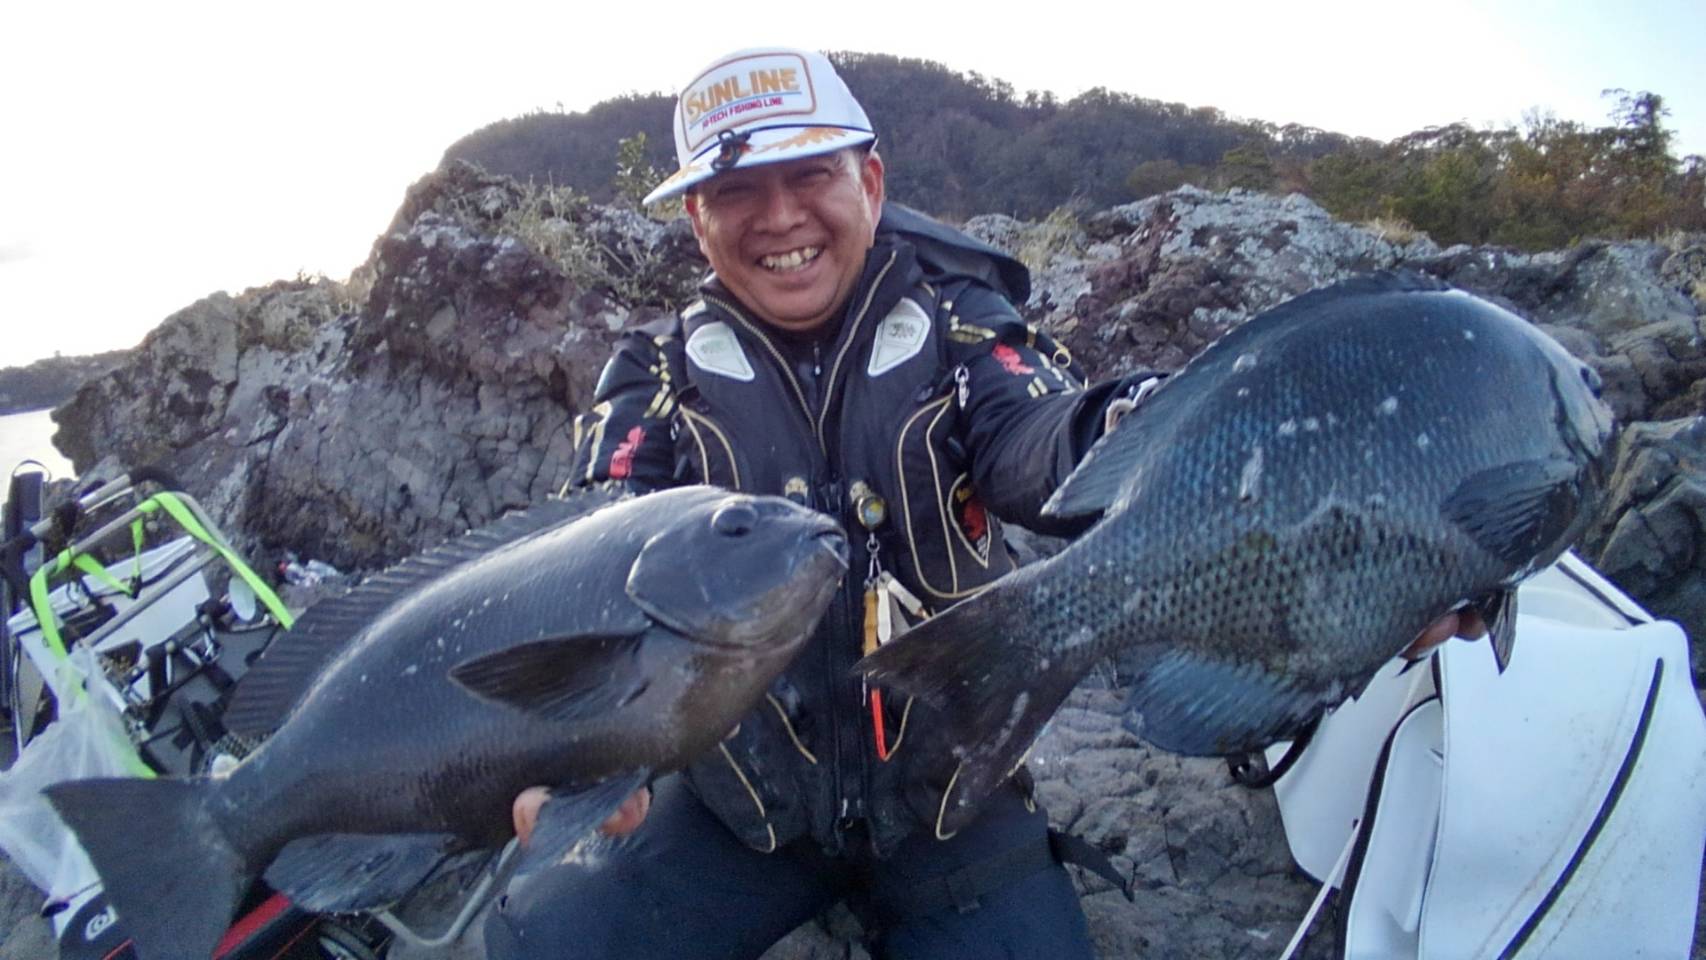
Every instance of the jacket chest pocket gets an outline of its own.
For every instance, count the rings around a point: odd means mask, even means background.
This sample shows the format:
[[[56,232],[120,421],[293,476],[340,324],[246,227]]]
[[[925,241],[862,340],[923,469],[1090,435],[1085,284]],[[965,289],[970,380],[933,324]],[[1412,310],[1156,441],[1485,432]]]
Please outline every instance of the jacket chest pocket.
[[[903,421],[895,449],[895,487],[900,493],[900,522],[897,535],[906,538],[902,553],[916,584],[930,595],[926,600],[955,601],[978,591],[1014,567],[1005,549],[998,521],[985,510],[982,499],[971,484],[967,452],[958,435],[958,411],[951,391],[916,410]]]

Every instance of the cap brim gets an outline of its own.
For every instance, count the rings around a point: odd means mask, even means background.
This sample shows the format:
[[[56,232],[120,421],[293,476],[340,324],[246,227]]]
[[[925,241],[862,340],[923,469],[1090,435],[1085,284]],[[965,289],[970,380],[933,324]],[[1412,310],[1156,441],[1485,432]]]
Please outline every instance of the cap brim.
[[[820,126],[797,127],[791,126],[755,131],[747,141],[744,151],[734,163],[724,169],[747,168],[824,154],[874,141],[877,136],[871,131],[840,127]],[[719,147],[712,146],[663,182],[643,199],[643,204],[650,205],[682,195],[696,185],[723,171],[713,168],[713,162],[719,155]]]

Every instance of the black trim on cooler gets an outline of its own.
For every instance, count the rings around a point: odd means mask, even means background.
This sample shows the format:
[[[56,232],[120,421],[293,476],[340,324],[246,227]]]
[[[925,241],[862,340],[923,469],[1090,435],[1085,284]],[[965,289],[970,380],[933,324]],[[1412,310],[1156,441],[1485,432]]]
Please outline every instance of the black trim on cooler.
[[[1642,750],[1654,711],[1662,677],[1664,662],[1656,659],[1651,683],[1637,728],[1626,751],[1622,764],[1594,820],[1578,845],[1571,859],[1545,896],[1510,942],[1497,956],[1502,960],[1513,957],[1536,930],[1582,863],[1620,799]]]
[[[1618,603],[1599,589],[1597,585],[1582,577],[1569,567],[1559,564],[1557,570],[1571,580],[1584,589],[1603,604],[1617,613],[1632,626],[1637,626],[1647,622],[1633,617]]]
[[[1358,832],[1352,853],[1339,886],[1343,899],[1338,912],[1338,936],[1340,945],[1348,944],[1348,924],[1361,871],[1373,832],[1373,822],[1378,811],[1392,749],[1397,733],[1413,714],[1424,706],[1442,701],[1437,693],[1419,701],[1406,710],[1388,733],[1372,775],[1362,817],[1355,828]],[[1435,657],[1435,672],[1437,684],[1437,657]]]

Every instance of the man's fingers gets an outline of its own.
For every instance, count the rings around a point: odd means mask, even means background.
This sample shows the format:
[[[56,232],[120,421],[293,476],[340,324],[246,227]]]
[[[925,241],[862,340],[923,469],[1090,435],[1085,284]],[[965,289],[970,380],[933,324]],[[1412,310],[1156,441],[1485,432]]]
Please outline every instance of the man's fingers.
[[[624,800],[618,811],[610,816],[599,828],[602,833],[612,836],[626,836],[638,828],[648,814],[651,800],[651,794],[648,788],[643,787]]]
[[[1399,656],[1407,660],[1416,660],[1425,657],[1438,646],[1454,636],[1472,640],[1485,636],[1489,631],[1479,611],[1472,607],[1466,607],[1460,610],[1447,613],[1428,626]]]
[[[1458,612],[1458,628],[1453,635],[1469,639],[1477,639],[1488,634],[1489,629],[1479,610],[1473,607],[1468,607]]]
[[[599,828],[600,832],[612,836],[625,836],[638,828],[648,814],[651,800],[650,790],[643,787],[624,800],[621,806]],[[512,806],[512,819],[516,835],[524,846],[529,842],[542,807],[550,798],[550,791],[544,787],[531,787],[517,796]]]
[[[524,847],[529,842],[541,808],[549,798],[549,791],[543,787],[533,787],[525,790],[517,796],[512,806],[512,819],[516,835]]]

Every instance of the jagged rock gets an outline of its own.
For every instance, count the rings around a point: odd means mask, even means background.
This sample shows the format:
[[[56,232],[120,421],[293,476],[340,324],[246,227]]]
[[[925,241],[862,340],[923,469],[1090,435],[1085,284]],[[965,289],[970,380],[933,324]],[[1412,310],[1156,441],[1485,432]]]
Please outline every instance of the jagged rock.
[[[1435,253],[1437,248],[1424,237],[1399,245],[1370,230],[1337,222],[1318,205],[1301,195],[1275,197],[1238,191],[1222,194],[1186,187],[1091,216],[1083,249],[1040,269],[1027,314],[1050,329],[1095,376],[1110,376],[1141,367],[1174,370],[1209,343],[1253,314],[1335,280]],[[1009,249],[1021,250],[1028,237],[1012,231]]]
[[[1620,438],[1613,484],[1608,494],[1610,505],[1584,542],[1585,553],[1599,570],[1636,597],[1656,616],[1677,620],[1690,634],[1693,677],[1696,687],[1706,687],[1706,417],[1696,416],[1672,421],[1631,424]]]
[[[346,291],[331,284],[282,284],[234,297],[219,294],[171,317],[144,342],[132,364],[85,390],[54,415],[61,425],[59,444],[83,468],[101,452],[116,452],[127,464],[158,463],[178,475],[220,522],[247,545],[297,551],[344,567],[373,568],[557,490],[567,477],[571,417],[583,410],[616,331],[658,312],[624,305],[575,283],[553,262],[513,237],[483,232],[435,208],[457,183],[473,192],[466,203],[488,214],[516,201],[521,191],[507,181],[455,170],[419,184],[404,208],[420,207],[420,215],[376,243],[370,292],[359,306],[337,300]]]
[[[48,923],[39,917],[45,896],[24,875],[22,871],[0,854],[0,960],[39,960],[53,955],[56,950]]]
[[[1492,247],[1478,251],[1462,248],[1416,264],[1452,283],[1499,302],[1540,324],[1580,357],[1594,365],[1606,383],[1606,399],[1622,422],[1685,416],[1706,408],[1706,347],[1703,343],[1697,285],[1689,253],[1703,248],[1688,247],[1671,254],[1657,244],[1640,242],[1612,244],[1589,242],[1567,251],[1526,255]]]
[[[1038,799],[1050,812],[1052,822],[1102,848],[1122,875],[1136,879],[1132,903],[1100,878],[1069,867],[1081,893],[1097,955],[1105,958],[1278,956],[1307,911],[1318,886],[1292,866],[1272,791],[1253,791],[1233,783],[1222,760],[1177,757],[1151,749],[1122,729],[1123,691],[1090,680],[1061,708],[1030,755]],[[763,960],[853,960],[867,955],[846,939],[851,930],[843,924],[808,924],[768,952]],[[1330,929],[1313,933],[1298,956],[1315,960],[1332,956],[1337,934]]]

